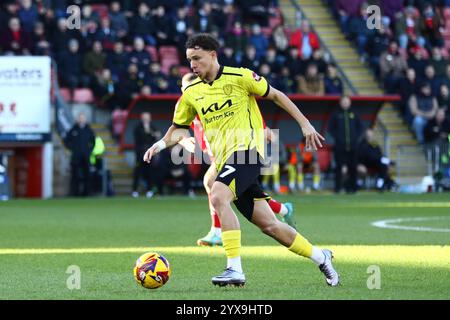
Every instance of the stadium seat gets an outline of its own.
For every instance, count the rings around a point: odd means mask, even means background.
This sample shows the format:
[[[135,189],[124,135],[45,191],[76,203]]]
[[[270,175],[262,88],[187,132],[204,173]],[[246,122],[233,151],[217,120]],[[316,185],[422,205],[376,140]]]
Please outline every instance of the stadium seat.
[[[61,95],[65,102],[71,102],[72,99],[70,89],[68,88],[60,88],[59,91]]]
[[[169,71],[171,66],[180,64],[179,63],[179,59],[178,58],[166,57],[161,60],[161,71],[166,74],[168,74]]]
[[[319,149],[317,152],[317,158],[321,172],[327,172],[330,167],[332,158],[332,153],[330,149],[326,148],[322,149]]]
[[[108,16],[108,11],[109,13],[108,6],[105,4],[92,4],[91,7],[93,12],[97,12],[100,17],[102,18],[106,16]]]
[[[150,54],[152,61],[158,61],[158,53],[157,49],[153,46],[146,46],[145,48],[148,53]]]
[[[73,102],[78,103],[87,103],[87,104],[95,102],[94,101],[94,96],[92,90],[88,88],[79,88],[74,90]]]
[[[178,60],[178,49],[174,46],[161,46],[159,49],[159,55],[161,58],[161,59],[169,57],[176,57]]]
[[[183,76],[188,73],[192,71],[191,70],[189,67],[184,66],[180,66],[179,68],[179,72],[181,76]]]

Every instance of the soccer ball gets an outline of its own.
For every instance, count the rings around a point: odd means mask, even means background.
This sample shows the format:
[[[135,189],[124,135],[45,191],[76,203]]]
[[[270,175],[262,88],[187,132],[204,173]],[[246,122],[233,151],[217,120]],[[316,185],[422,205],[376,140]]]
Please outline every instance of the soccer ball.
[[[158,288],[162,286],[168,281],[171,274],[170,266],[168,260],[163,256],[157,253],[153,252],[149,252],[140,256],[136,262],[134,269],[134,277],[137,283],[146,288],[150,289],[154,289]]]

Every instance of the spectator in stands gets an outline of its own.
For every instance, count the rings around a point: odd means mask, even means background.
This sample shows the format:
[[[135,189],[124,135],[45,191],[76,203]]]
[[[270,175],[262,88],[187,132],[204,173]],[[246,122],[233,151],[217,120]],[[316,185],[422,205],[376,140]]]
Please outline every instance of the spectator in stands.
[[[173,23],[171,19],[166,15],[165,9],[163,5],[159,5],[154,11],[153,22],[153,26],[155,30],[154,36],[155,36],[158,46],[171,45],[175,44],[174,39],[175,33],[173,27]]]
[[[280,73],[282,65],[282,59],[277,55],[277,51],[273,47],[269,47],[266,52],[266,55],[264,59],[263,58],[263,63],[267,64],[270,68],[272,73],[278,74]],[[225,64],[222,62],[225,66],[229,64]]]
[[[322,76],[318,74],[318,70],[317,65],[312,63],[307,66],[307,70],[305,76],[300,76],[298,86],[298,93],[309,95],[324,95],[325,92],[324,87],[324,81]]]
[[[13,18],[9,19],[8,29],[1,34],[1,38],[0,45],[3,49],[6,54],[21,55],[29,55],[32,46],[30,36],[26,31],[21,28],[20,22],[18,18]]]
[[[133,176],[132,196],[136,199],[139,195],[138,189],[140,180],[144,179],[146,186],[146,197],[149,198],[153,196],[152,188],[155,181],[155,171],[158,170],[155,166],[156,162],[151,164],[147,164],[143,161],[143,157],[147,149],[160,138],[161,134],[152,124],[151,114],[148,112],[141,113],[141,122],[135,127],[134,132],[135,157],[136,161]]]
[[[379,68],[380,61],[380,57],[382,53],[388,50],[389,44],[389,36],[386,31],[386,29],[382,23],[381,28],[376,30],[369,38],[367,42],[367,52],[369,56],[369,63],[374,71],[376,76],[380,78],[380,66]]]
[[[99,105],[111,111],[115,105],[116,106],[118,102],[117,99],[117,85],[113,82],[111,71],[108,69],[103,69],[96,77],[92,87],[95,96],[99,98]]]
[[[91,81],[94,81],[94,79],[104,68],[106,64],[106,53],[103,52],[103,48],[101,42],[95,41],[92,46],[92,50],[86,53],[83,58],[83,69],[85,73],[91,77]]]
[[[241,62],[242,67],[248,68],[252,70],[258,70],[261,63],[261,61],[257,58],[256,54],[256,50],[254,46],[249,44],[246,48],[245,54]]]
[[[72,39],[80,40],[78,35],[73,31],[67,29],[66,20],[65,18],[59,18],[57,21],[56,29],[53,33],[51,40],[53,51],[57,54],[61,54],[65,50],[67,50],[69,41]],[[80,52],[82,52],[82,48],[80,42],[79,44]]]
[[[380,58],[380,69],[381,77],[384,82],[385,88],[388,93],[395,93],[400,80],[407,69],[408,66],[406,61],[400,54],[398,50],[398,44],[396,40],[392,40],[387,51],[383,52]]]
[[[240,21],[236,21],[232,30],[230,34],[226,36],[226,46],[232,47],[238,61],[239,63],[242,59],[248,46],[248,38],[244,30]]]
[[[119,41],[114,44],[113,50],[107,54],[106,66],[111,72],[113,81],[118,82],[120,78],[124,76],[126,73],[129,60],[128,54],[124,51],[124,47],[123,42]]]
[[[135,37],[134,40],[133,50],[129,53],[129,63],[131,63],[137,65],[140,72],[145,72],[147,71],[149,66],[152,61],[152,58],[149,52],[145,50],[145,43],[143,38],[141,37]]]
[[[441,84],[439,93],[437,97],[438,107],[443,109],[445,110],[449,110],[450,108],[450,95],[448,86],[444,84]]]
[[[146,74],[145,80],[145,84],[150,86],[153,93],[158,93],[161,89],[160,85],[162,84],[162,80],[166,80],[167,76],[161,71],[161,65],[157,62],[152,62],[150,65],[149,70]]]
[[[58,75],[62,85],[69,87],[72,91],[76,88],[83,87],[88,87],[90,80],[88,75],[84,74],[83,69],[83,58],[79,51],[79,42],[75,39],[70,39],[68,46],[68,50],[64,51],[59,55],[58,62]]]
[[[272,72],[271,67],[266,63],[262,63],[260,66],[260,67],[257,72],[259,73],[257,74],[263,77],[270,83],[274,83],[276,78],[275,79],[275,75]]]
[[[227,47],[224,47],[219,57],[219,61],[220,60],[222,65],[224,65],[232,67],[237,67],[238,65],[238,63],[234,54],[233,48],[231,47],[225,46]]]
[[[5,32],[8,28],[9,22],[11,18],[16,17],[17,19],[17,13],[19,8],[15,0],[9,0],[4,2],[0,8],[0,32]]]
[[[333,2],[335,11],[337,15],[342,29],[345,36],[349,36],[349,22],[352,17],[357,17],[360,13],[360,9],[362,5],[366,0],[354,0],[350,1],[346,0],[334,0]]]
[[[448,137],[450,133],[450,120],[446,118],[446,113],[444,108],[440,108],[436,113],[434,118],[429,121],[425,127],[424,132],[425,143],[437,143],[447,141]]]
[[[418,87],[416,75],[415,70],[409,67],[406,72],[406,76],[400,80],[399,88],[399,92],[401,96],[401,100],[399,105],[400,107],[400,111],[403,117],[406,117],[406,113],[408,106],[410,97],[418,92],[419,88]]]
[[[450,64],[448,64],[446,68],[446,72],[445,75],[441,80],[441,84],[445,84],[446,85],[450,88]]]
[[[143,96],[148,96],[152,94],[152,90],[150,86],[148,85],[143,85],[140,90],[140,95]]]
[[[117,33],[116,35],[116,31],[111,28],[111,22],[109,17],[105,16],[100,19],[100,27],[95,36],[96,40],[101,42],[102,46],[107,50],[109,50],[113,48],[115,42],[119,39]]]
[[[444,24],[439,15],[435,11],[432,5],[429,2],[424,8],[422,12],[421,21],[420,20],[421,27],[421,31],[423,35],[426,40],[426,46],[431,52],[431,48],[435,46],[440,47],[444,44],[440,29]]]
[[[82,6],[81,13],[81,23],[84,24],[89,24],[94,23],[98,26],[100,22],[100,17],[98,13],[98,12],[92,10],[92,6],[89,4],[85,4]]]
[[[291,34],[290,42],[290,46],[294,46],[298,48],[298,53],[301,58],[305,59],[309,59],[312,55],[314,50],[320,49],[320,44],[318,36],[311,30],[309,22],[306,20],[302,20],[300,29],[298,29]]]
[[[339,103],[340,109],[333,113],[329,122],[328,130],[334,141],[334,155],[336,168],[335,173],[335,185],[334,190],[337,194],[341,191],[342,185],[342,180],[343,168],[345,165],[349,177],[344,186],[347,193],[353,193],[357,191],[356,183],[357,175],[357,147],[363,132],[363,126],[359,116],[355,113],[351,107],[351,101],[349,96],[342,96]]]
[[[448,60],[443,58],[441,49],[442,50],[448,50],[446,49],[442,49],[438,47],[433,47],[432,51],[432,55],[430,59],[429,60],[429,64],[433,66],[435,70],[436,76],[436,77],[440,78],[445,77],[447,65],[448,65]]]
[[[390,163],[391,165],[391,160],[384,156],[380,146],[375,139],[373,129],[368,128],[365,133],[364,137],[359,144],[357,153],[358,155],[358,171],[366,175],[369,170],[373,170],[377,175],[376,188],[381,191],[386,190],[390,190],[395,184],[388,174]]]
[[[225,2],[223,9],[223,25],[219,26],[223,32],[225,34],[229,34],[232,30],[236,21],[242,21],[240,12],[237,9],[233,3]]]
[[[360,9],[360,14],[357,16],[351,18],[349,22],[349,35],[350,39],[356,42],[358,50],[359,55],[364,58],[366,56],[365,51],[367,42],[374,32],[374,30],[367,27],[368,14],[367,9],[368,4],[364,2]]]
[[[191,26],[189,17],[187,16],[188,14],[187,7],[179,7],[181,8],[177,8],[177,11],[174,23],[173,23],[175,27],[174,34],[174,38],[173,38],[176,46],[177,46],[179,52],[183,52],[185,49],[184,44],[186,43],[188,36],[187,37],[188,30]]]
[[[298,48],[294,46],[290,47],[288,52],[289,54],[284,65],[288,67],[290,71],[291,76],[293,77],[295,81],[299,81],[298,80],[301,74],[304,74],[304,67],[301,59],[299,59],[298,52]]]
[[[343,86],[342,81],[338,75],[336,64],[332,63],[328,65],[328,70],[327,74],[324,79],[324,84],[325,94],[330,95],[342,95],[343,93]]]
[[[121,8],[120,1],[112,1],[110,5],[109,16],[111,23],[111,28],[113,32],[114,32],[121,41],[124,41],[128,34],[129,30],[129,25],[127,19],[125,15],[121,10]]]
[[[423,50],[420,49],[422,48],[414,47],[416,48],[411,48],[409,55],[409,57],[407,63],[409,67],[414,69],[418,78],[422,80],[425,76],[425,69],[428,63],[424,56]]]
[[[241,9],[243,16],[243,24],[253,24],[255,23],[259,25],[264,27],[268,26],[269,6],[269,0],[247,0],[243,1],[240,1]]]
[[[284,56],[288,54],[287,53],[289,48],[289,40],[285,32],[282,24],[278,25],[273,29],[272,34],[270,41],[271,45],[274,46],[277,51],[277,53]]]
[[[199,32],[203,32],[208,33],[212,31],[213,27],[215,24],[214,17],[212,13],[212,8],[211,3],[207,2],[204,2],[194,17],[194,21],[193,25],[195,30]]]
[[[37,7],[33,4],[31,0],[21,0],[20,3],[20,8],[18,12],[18,16],[20,20],[22,27],[26,32],[31,33],[36,22],[38,21],[39,15]]]
[[[314,64],[317,66],[318,72],[319,74],[323,76],[326,74],[327,70],[327,63],[324,58],[323,50],[319,49],[318,49],[316,50],[315,50],[310,58],[306,61],[306,65],[310,64]]]
[[[420,86],[419,94],[415,95],[412,95],[409,101],[409,112],[408,119],[419,143],[422,144],[424,143],[424,129],[428,121],[432,119],[435,115],[438,108],[438,104],[436,98],[432,96],[432,93],[430,84],[424,81]]]
[[[48,40],[47,41],[47,36],[45,32],[44,24],[40,21],[35,24],[33,32],[31,35],[31,53],[34,55],[45,55],[50,56],[51,52],[50,53],[51,46]]]
[[[427,65],[425,69],[425,76],[424,80],[428,82],[430,84],[433,96],[438,96],[440,88],[439,90],[439,88],[441,80],[437,78],[435,74],[435,70],[433,66],[431,65]]]
[[[379,2],[384,16],[387,17],[388,21],[393,22],[395,21],[396,15],[397,13],[402,11],[404,8],[404,1],[402,0],[380,0]]]
[[[156,46],[157,42],[154,36],[155,30],[153,26],[153,20],[150,14],[150,9],[145,2],[140,2],[138,9],[138,14],[133,17],[130,22],[130,29],[133,37],[142,37],[147,45]]]
[[[172,65],[169,70],[169,74],[167,78],[168,85],[167,92],[175,94],[175,93],[179,93],[181,84],[180,73],[179,66],[177,65]]]
[[[280,73],[276,78],[274,83],[273,84],[274,87],[283,92],[286,94],[292,94],[296,92],[296,82],[291,75],[290,70],[287,66],[283,66]]]
[[[122,82],[119,88],[118,96],[120,103],[120,105],[124,106],[128,106],[132,99],[136,98],[138,96],[141,89],[144,84],[144,75],[141,73],[139,73],[137,65],[131,63],[128,67],[128,72],[126,76]]]
[[[90,158],[95,142],[95,134],[87,122],[87,119],[84,113],[78,113],[77,121],[68,133],[64,141],[66,146],[71,152],[71,171],[70,194],[72,196],[89,196],[91,192]]]
[[[248,42],[255,47],[256,53],[256,57],[259,61],[265,57],[267,49],[268,49],[269,42],[267,38],[262,32],[260,25],[256,24],[252,25],[251,34],[249,37]]]
[[[396,34],[398,35],[398,39],[400,48],[407,49],[410,39],[415,39],[415,40],[419,46],[423,47],[425,43],[425,38],[421,37],[420,22],[416,14],[416,10],[413,6],[409,6],[404,9],[402,14],[397,18],[395,25]]]

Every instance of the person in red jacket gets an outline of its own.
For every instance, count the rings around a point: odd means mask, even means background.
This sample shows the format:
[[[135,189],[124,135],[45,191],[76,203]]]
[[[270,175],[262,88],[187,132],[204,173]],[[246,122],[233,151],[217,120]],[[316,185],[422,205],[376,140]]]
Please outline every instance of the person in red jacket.
[[[294,46],[298,48],[299,58],[305,60],[309,59],[314,51],[320,48],[320,44],[318,36],[311,30],[309,22],[306,20],[302,20],[300,28],[295,31],[291,34],[290,42],[290,46]]]
[[[15,55],[29,55],[31,47],[31,39],[29,34],[21,28],[20,21],[18,18],[14,17],[9,20],[8,27],[9,27],[2,35],[0,41],[0,45],[3,49],[4,53],[12,53]]]

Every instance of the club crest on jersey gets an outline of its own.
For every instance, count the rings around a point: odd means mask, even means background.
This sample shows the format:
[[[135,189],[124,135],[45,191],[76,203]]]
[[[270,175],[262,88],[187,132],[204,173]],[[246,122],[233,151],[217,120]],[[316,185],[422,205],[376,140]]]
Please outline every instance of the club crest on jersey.
[[[260,81],[261,79],[261,77],[257,74],[254,72],[252,72],[253,77],[256,81]]]
[[[233,89],[232,85],[230,84],[226,84],[225,86],[224,84],[223,90],[226,95],[230,95],[232,93]]]

